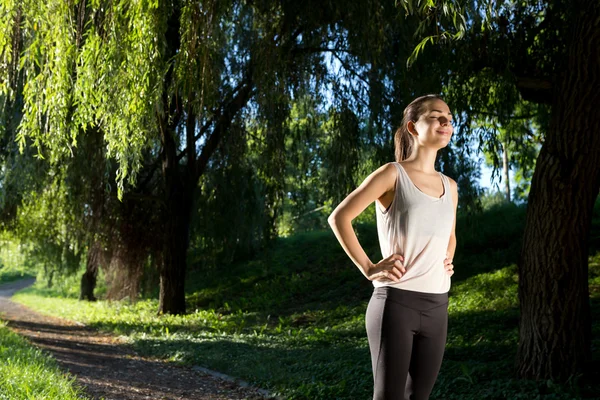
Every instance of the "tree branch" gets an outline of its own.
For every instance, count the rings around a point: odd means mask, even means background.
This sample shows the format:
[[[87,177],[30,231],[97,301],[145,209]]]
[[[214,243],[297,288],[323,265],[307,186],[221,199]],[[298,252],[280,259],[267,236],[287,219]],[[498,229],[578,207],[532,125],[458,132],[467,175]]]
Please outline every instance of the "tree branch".
[[[553,87],[551,82],[546,79],[536,78],[525,76],[517,76],[516,86],[524,99],[530,101],[537,103],[552,104],[553,94]]]
[[[214,126],[212,133],[208,138],[205,143],[200,154],[196,160],[192,169],[193,175],[191,179],[196,181],[203,173],[210,157],[216,149],[224,133],[229,127],[234,117],[247,103],[253,94],[253,84],[251,72],[248,72],[244,80],[236,88],[233,93],[237,93],[230,102],[223,106],[221,110],[215,112],[213,117],[203,126],[191,142],[187,143],[186,149],[177,156],[177,162],[191,151],[195,153],[196,141],[206,133],[210,128]]]

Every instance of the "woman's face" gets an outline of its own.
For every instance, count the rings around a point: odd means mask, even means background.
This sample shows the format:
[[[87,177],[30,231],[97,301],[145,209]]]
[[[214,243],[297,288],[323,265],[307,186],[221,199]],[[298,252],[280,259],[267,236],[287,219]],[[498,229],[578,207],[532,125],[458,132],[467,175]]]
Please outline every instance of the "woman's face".
[[[445,147],[450,140],[453,133],[452,116],[448,106],[443,100],[437,99],[429,100],[425,105],[425,110],[418,120],[413,123],[411,128],[411,121],[408,127],[410,132],[418,143],[425,146],[433,146],[439,148]]]

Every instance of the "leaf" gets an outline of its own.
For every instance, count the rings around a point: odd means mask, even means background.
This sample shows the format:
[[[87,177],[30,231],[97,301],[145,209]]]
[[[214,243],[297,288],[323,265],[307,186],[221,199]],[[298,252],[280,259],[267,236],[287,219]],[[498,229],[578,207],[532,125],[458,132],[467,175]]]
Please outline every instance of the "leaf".
[[[424,49],[429,41],[432,45],[434,42],[434,37],[437,37],[435,36],[427,36],[416,46],[411,55],[408,59],[407,62],[407,66],[409,69],[416,60],[419,55]]]

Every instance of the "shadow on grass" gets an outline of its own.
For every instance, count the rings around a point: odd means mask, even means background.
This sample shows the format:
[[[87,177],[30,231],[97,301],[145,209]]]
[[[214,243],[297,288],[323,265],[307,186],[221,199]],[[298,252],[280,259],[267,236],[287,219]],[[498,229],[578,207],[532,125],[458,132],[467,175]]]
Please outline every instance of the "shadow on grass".
[[[235,334],[227,335],[197,336],[185,329],[169,337],[148,337],[135,339],[134,348],[142,353],[191,364],[200,365],[238,377],[295,399],[368,399],[372,388],[370,359],[364,327],[358,324],[345,332],[331,331],[322,341],[302,334],[297,336],[267,332],[263,335]],[[456,313],[450,316],[448,342],[444,362],[433,398],[446,399],[561,399],[594,398],[600,391],[597,372],[590,371],[589,375],[579,381],[579,387],[542,382],[522,381],[515,379],[514,366],[518,336],[518,309],[511,308],[506,310]],[[598,366],[600,355],[596,350],[593,365]],[[600,306],[598,300],[593,300],[593,307],[597,313]]]
[[[285,343],[264,338],[251,338],[244,343],[238,338],[213,338],[201,341],[177,340],[162,341],[155,339],[143,339],[135,342],[134,347],[139,352],[151,351],[161,357],[178,359],[186,363],[198,365],[239,377],[255,385],[282,394],[287,398],[302,399],[367,399],[371,389],[371,370],[368,350],[366,343],[360,346],[352,344],[320,345],[297,347],[286,347]]]

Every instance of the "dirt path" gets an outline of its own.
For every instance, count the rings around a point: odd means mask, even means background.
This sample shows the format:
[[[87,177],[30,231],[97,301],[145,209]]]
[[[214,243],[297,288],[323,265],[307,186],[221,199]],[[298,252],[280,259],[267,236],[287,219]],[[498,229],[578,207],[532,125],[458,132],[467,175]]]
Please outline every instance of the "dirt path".
[[[248,399],[257,400],[266,398],[255,389],[243,387],[188,368],[174,366],[162,361],[140,357],[116,337],[101,333],[65,320],[40,314],[9,299],[15,292],[32,284],[34,280],[30,279],[7,284],[0,285],[0,318],[6,321],[11,329],[27,338],[36,345],[51,353],[63,368],[76,376],[77,381],[92,399],[121,400],[188,400],[235,400]]]

